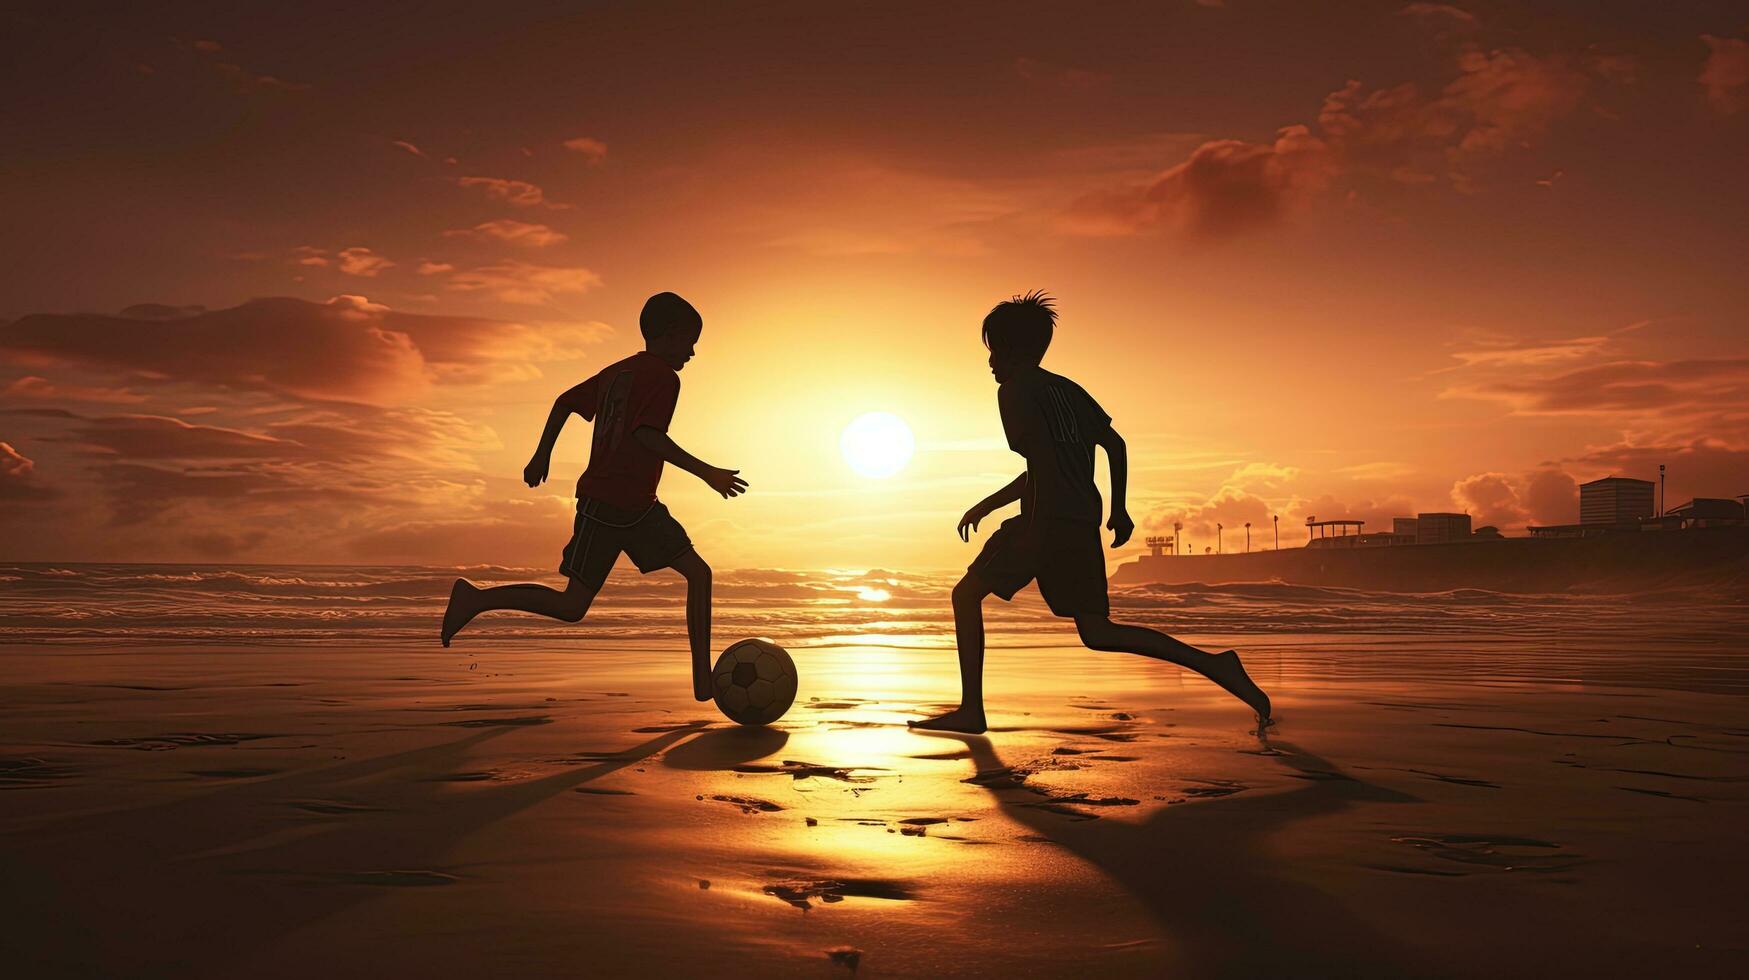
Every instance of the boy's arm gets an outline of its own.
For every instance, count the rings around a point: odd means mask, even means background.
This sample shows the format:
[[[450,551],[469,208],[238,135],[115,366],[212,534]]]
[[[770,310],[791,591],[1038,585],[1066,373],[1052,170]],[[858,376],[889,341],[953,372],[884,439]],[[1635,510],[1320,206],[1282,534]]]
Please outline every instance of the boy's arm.
[[[634,437],[649,450],[664,460],[696,476],[725,498],[733,497],[748,490],[748,483],[738,476],[738,470],[713,467],[696,458],[677,445],[667,433],[652,426],[645,425],[634,429]]]
[[[981,520],[996,510],[1021,499],[1025,489],[1026,474],[1023,472],[1003,487],[988,496],[969,509],[959,522],[958,532],[963,541],[969,541],[969,532],[976,531]]]
[[[1111,548],[1118,548],[1128,541],[1134,530],[1134,523],[1127,511],[1127,448],[1123,439],[1115,430],[1108,427],[1105,433],[1097,443],[1105,448],[1109,462],[1111,486],[1111,516],[1106,526],[1115,533]]]
[[[579,394],[586,385],[578,385],[557,397],[550,412],[537,447],[524,471],[525,483],[531,488],[536,487],[546,480],[550,465],[550,457],[558,437],[570,414],[578,410],[574,407],[579,403]]]

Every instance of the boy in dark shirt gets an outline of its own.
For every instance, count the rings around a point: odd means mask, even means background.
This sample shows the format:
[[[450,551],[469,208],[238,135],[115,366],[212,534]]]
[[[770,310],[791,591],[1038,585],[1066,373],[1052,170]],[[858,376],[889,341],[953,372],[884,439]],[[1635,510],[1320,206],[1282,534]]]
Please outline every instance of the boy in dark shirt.
[[[646,350],[611,365],[556,398],[538,446],[523,475],[531,489],[547,479],[552,449],[567,418],[574,413],[594,423],[589,463],[577,484],[578,510],[572,539],[564,550],[560,568],[570,581],[564,592],[536,584],[515,584],[481,590],[461,578],[454,583],[440,634],[444,647],[478,613],[498,609],[520,610],[570,622],[581,621],[622,551],[646,574],[669,566],[687,578],[687,615],[695,699],[705,701],[712,697],[710,670],[711,640],[711,570],[694,549],[685,531],[655,495],[665,461],[698,477],[727,499],[748,489],[736,470],[711,467],[681,449],[667,434],[679,393],[678,372],[692,357],[703,326],[699,314],[686,300],[670,292],[649,298],[639,317]]]
[[[1211,655],[1154,630],[1111,622],[1103,556],[1098,533],[1102,502],[1094,482],[1094,446],[1104,446],[1110,463],[1112,548],[1122,546],[1135,530],[1126,508],[1127,455],[1124,441],[1110,425],[1110,417],[1082,387],[1039,366],[1053,334],[1056,314],[1051,297],[1035,292],[997,305],[983,322],[983,336],[998,389],[999,410],[1009,447],[1026,459],[1026,472],[967,511],[957,527],[963,541],[993,511],[1019,500],[1022,514],[1004,521],[952,592],[962,684],[962,705],[942,715],[911,723],[913,727],[978,734],[987,729],[982,696],[984,633],[980,604],[992,593],[1007,601],[1034,578],[1053,614],[1074,620],[1081,639],[1090,649],[1137,653],[1196,670],[1248,705],[1259,716],[1260,728],[1270,719],[1270,699],[1250,680],[1234,650]]]

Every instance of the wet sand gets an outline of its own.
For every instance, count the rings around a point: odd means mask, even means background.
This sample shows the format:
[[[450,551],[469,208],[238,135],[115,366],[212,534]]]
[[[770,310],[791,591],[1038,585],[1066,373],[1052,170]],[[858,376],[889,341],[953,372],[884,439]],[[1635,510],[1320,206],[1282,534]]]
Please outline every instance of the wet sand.
[[[1243,710],[1202,679],[1138,658],[1065,649],[997,649],[990,656],[991,733],[982,739],[909,732],[903,723],[956,696],[951,652],[849,647],[796,651],[802,695],[773,729],[740,729],[689,698],[678,647],[461,643],[456,647],[6,647],[0,751],[2,954],[12,976],[755,975],[1532,976],[1736,973],[1749,956],[1740,873],[1749,863],[1749,726],[1741,652],[1696,647],[1636,665],[1638,651],[1441,636],[1233,638],[1278,706],[1280,725],[1263,741]]]

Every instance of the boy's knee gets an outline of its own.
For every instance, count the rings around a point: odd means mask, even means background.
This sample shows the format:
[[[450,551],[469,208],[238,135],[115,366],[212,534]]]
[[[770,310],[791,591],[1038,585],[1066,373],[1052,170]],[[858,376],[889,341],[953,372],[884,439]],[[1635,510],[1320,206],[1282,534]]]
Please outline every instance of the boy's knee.
[[[1076,628],[1083,644],[1093,649],[1100,649],[1111,642],[1111,623],[1108,617],[1088,617],[1075,617]]]
[[[957,605],[976,605],[981,603],[983,598],[988,594],[987,588],[978,580],[969,575],[960,580],[954,587],[951,594],[952,602]]]
[[[712,579],[712,569],[703,559],[697,558],[680,569],[683,575],[689,582],[697,584],[709,584]]]

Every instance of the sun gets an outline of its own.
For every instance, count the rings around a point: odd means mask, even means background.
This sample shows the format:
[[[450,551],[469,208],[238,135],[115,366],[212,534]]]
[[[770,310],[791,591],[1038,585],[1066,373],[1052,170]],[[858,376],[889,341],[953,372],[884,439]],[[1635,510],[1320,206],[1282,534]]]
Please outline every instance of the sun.
[[[846,463],[857,473],[865,477],[884,478],[896,474],[908,464],[914,454],[914,440],[911,430],[901,418],[888,412],[871,412],[859,416],[846,426],[840,438],[840,448]]]

